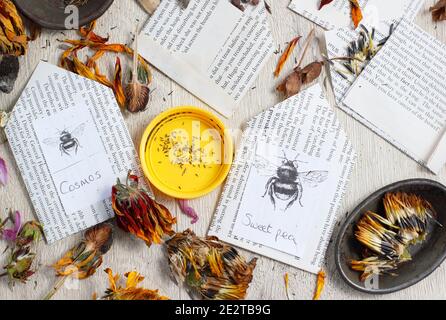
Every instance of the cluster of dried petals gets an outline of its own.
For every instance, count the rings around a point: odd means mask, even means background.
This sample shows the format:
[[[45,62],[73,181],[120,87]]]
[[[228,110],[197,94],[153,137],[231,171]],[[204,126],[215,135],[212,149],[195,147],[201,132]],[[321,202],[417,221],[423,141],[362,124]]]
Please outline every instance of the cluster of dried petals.
[[[171,239],[166,242],[169,259],[169,264],[172,272],[179,283],[183,283],[195,294],[204,299],[215,300],[238,300],[246,297],[248,287],[252,280],[257,258],[247,262],[244,257],[234,248],[221,242],[216,237],[198,238],[191,230],[187,230],[181,233],[178,233]]]

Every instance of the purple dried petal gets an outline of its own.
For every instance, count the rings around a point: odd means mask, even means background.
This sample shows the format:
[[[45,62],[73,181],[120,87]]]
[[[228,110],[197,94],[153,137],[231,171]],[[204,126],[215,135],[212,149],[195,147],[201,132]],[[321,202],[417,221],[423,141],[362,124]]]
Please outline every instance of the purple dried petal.
[[[8,179],[8,172],[5,161],[1,158],[0,159],[0,185],[6,186]]]
[[[15,242],[17,238],[19,232],[21,228],[21,215],[19,211],[16,211],[13,219],[14,225],[15,226],[11,229],[4,229],[2,232],[2,238],[7,241],[11,242]]]
[[[199,218],[197,213],[196,212],[193,208],[189,206],[188,201],[183,199],[177,199],[177,201],[182,212],[189,217],[193,219],[192,220],[191,223],[194,224],[198,221]]]

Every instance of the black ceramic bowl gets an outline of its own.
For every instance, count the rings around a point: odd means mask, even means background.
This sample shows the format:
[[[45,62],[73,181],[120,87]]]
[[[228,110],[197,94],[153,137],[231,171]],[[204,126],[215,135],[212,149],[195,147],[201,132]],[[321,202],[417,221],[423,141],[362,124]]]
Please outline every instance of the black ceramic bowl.
[[[66,29],[65,20],[70,15],[65,13],[65,0],[13,0],[20,12],[37,24],[45,28],[61,30]],[[79,7],[79,26],[85,25],[103,15],[113,2],[113,0],[90,0],[84,5]]]
[[[357,207],[349,216],[340,231],[336,242],[335,253],[336,265],[343,279],[353,288],[363,292],[375,294],[386,294],[401,290],[411,286],[424,279],[440,266],[446,257],[446,230],[433,221],[429,222],[429,235],[424,242],[415,246],[411,246],[409,250],[412,256],[412,260],[401,264],[397,271],[397,276],[386,275],[378,276],[378,283],[367,285],[359,280],[360,272],[351,270],[348,263],[352,259],[360,259],[362,246],[354,237],[355,226],[363,214],[369,210],[382,214],[384,210],[382,199],[386,193],[398,191],[417,194],[430,202],[438,214],[437,219],[442,225],[446,227],[446,187],[438,182],[424,179],[413,179],[395,183],[381,189],[371,195]]]

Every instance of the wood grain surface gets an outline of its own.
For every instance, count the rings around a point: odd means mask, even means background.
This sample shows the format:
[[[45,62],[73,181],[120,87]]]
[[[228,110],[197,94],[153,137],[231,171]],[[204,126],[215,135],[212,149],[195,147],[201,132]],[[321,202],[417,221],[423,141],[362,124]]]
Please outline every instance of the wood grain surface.
[[[356,121],[337,109],[337,115],[359,154],[358,161],[352,175],[348,191],[339,213],[339,221],[363,199],[378,188],[393,182],[409,178],[422,177],[446,183],[446,169],[437,176],[433,175]],[[93,293],[102,294],[109,284],[103,269],[109,267],[122,274],[136,269],[146,277],[143,283],[146,288],[159,289],[161,294],[177,299],[189,299],[189,295],[171,280],[166,258],[162,247],[154,246],[149,249],[143,243],[117,230],[114,244],[110,252],[105,256],[103,265],[98,272],[88,280],[69,282],[56,294],[56,299],[91,299]],[[316,276],[260,256],[248,295],[248,299],[286,299],[284,273],[290,273],[290,294],[292,299],[312,299],[316,281]],[[382,296],[367,295],[356,291],[346,285],[336,271],[333,256],[333,245],[329,245],[326,262],[327,284],[321,299],[446,299],[446,263],[428,278],[410,288],[393,294]],[[210,108],[162,74],[155,70],[151,102],[147,111],[136,115],[124,115],[135,145],[138,145],[143,130],[158,113],[172,106],[193,105],[207,109]],[[40,38],[31,43],[28,54],[20,59],[21,69],[14,91],[10,94],[0,94],[0,110],[11,110],[35,67],[41,58],[57,65],[62,49],[58,39],[79,37],[74,31],[50,31],[44,30]],[[81,238],[79,234],[50,246],[42,243],[39,248],[41,265],[37,274],[27,285],[18,285],[11,290],[8,286],[6,279],[0,279],[0,299],[40,299],[51,287],[55,280],[54,273],[49,266],[61,257],[64,252]],[[232,119],[223,119],[229,128],[239,129],[243,123],[261,111],[274,105],[281,99],[274,89],[278,82],[273,76],[278,56],[273,56],[260,74],[253,88],[242,101]],[[145,21],[148,17],[135,0],[116,0],[112,6],[98,22],[98,34],[109,34],[112,42],[131,43],[136,23]],[[298,35],[306,35],[315,25],[286,8],[290,0],[269,0],[273,13],[271,21],[272,31],[277,47],[284,48],[289,40]],[[0,133],[0,157],[4,158],[10,169],[10,181],[6,187],[0,188],[0,203],[2,207],[20,210],[28,218],[33,218],[33,210],[10,150],[3,133]],[[181,214],[174,200],[157,193],[157,199],[166,205],[178,218],[177,231],[190,228],[201,236],[206,235],[221,189],[217,189],[209,195],[190,202],[200,215],[199,222],[191,226],[189,218]],[[428,11],[435,1],[427,0],[415,22],[442,41],[446,43],[446,22],[434,24]],[[115,58],[111,53],[102,63],[111,72]],[[320,48],[325,49],[323,29],[316,27]],[[285,67],[283,75],[292,69],[292,58]],[[0,265],[4,265],[5,255],[0,255]],[[248,258],[255,255],[242,251]],[[0,242],[0,253],[6,245]],[[130,66],[130,60],[126,60],[126,67]],[[311,53],[305,60],[312,60]],[[328,92],[331,102],[333,96]],[[334,236],[338,233],[336,225]]]

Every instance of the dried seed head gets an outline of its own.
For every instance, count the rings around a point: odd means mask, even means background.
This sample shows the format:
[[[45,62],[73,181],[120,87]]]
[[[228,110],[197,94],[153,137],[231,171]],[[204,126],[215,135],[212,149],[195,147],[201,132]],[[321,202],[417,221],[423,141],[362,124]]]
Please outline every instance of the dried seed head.
[[[364,282],[369,278],[374,275],[381,275],[386,274],[396,276],[396,275],[393,271],[397,270],[398,266],[398,262],[393,260],[388,260],[380,258],[376,256],[372,256],[362,260],[351,260],[350,263],[351,270],[363,272],[360,278],[360,280]]]
[[[355,233],[356,238],[365,246],[372,251],[389,259],[397,259],[405,254],[405,246],[396,232],[388,229],[380,222],[381,220],[377,218],[377,214],[368,211],[360,220],[357,225],[357,230]]]
[[[148,104],[150,96],[150,90],[147,86],[142,84],[138,82],[133,82],[128,84],[125,91],[127,110],[132,113],[140,112],[145,110]]]
[[[247,263],[243,257],[232,247],[221,242],[216,237],[198,238],[191,230],[187,230],[182,233],[178,233],[171,239],[166,242],[169,259],[169,264],[172,272],[179,283],[183,283],[187,285],[189,289],[198,294],[202,299],[244,299],[246,295],[249,285],[252,280],[253,271],[256,265],[256,258]]]

